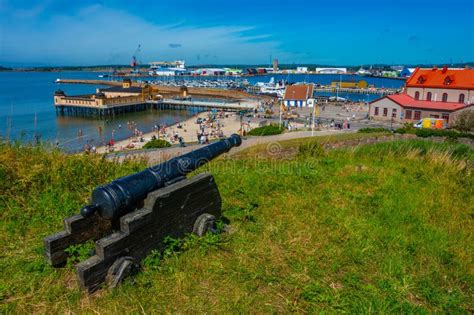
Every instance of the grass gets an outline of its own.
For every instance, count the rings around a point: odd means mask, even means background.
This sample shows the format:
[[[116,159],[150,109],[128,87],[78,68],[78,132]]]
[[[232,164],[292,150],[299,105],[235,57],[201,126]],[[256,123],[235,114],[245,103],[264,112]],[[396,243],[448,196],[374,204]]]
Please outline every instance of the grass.
[[[366,127],[368,128],[362,128],[357,131],[360,133],[374,133],[389,132],[389,130],[385,128],[379,127],[381,128]]]
[[[257,159],[245,154],[236,159],[220,159],[199,170],[213,172],[222,195],[224,215],[231,223],[229,232],[200,239],[189,237],[180,243],[170,239],[170,249],[163,255],[154,252],[144,260],[142,272],[113,291],[103,290],[89,297],[77,288],[73,267],[55,270],[43,260],[42,238],[61,229],[63,217],[77,212],[94,186],[142,168],[142,164],[117,165],[96,157],[64,155],[58,152],[48,153],[40,149],[3,146],[0,150],[0,190],[1,241],[0,313],[38,313],[91,312],[112,313],[174,312],[247,313],[278,312],[424,313],[428,312],[472,313],[473,309],[473,188],[473,152],[469,147],[453,143],[439,144],[415,140],[328,151],[305,151],[293,158],[282,160],[267,158]],[[282,148],[299,147],[309,140],[282,142]]]
[[[281,134],[284,130],[284,128],[280,126],[272,124],[270,125],[255,128],[251,130],[246,134],[249,136],[264,136]]]

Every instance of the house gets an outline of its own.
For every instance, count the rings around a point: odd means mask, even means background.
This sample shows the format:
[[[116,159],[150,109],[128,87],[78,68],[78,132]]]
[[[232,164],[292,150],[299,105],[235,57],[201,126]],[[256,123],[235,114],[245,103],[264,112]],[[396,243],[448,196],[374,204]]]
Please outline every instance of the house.
[[[301,84],[297,85],[290,85],[286,87],[284,96],[283,100],[283,104],[288,107],[313,107],[314,103],[313,92],[314,86],[310,84]]]
[[[385,96],[370,103],[369,112],[369,116],[375,120],[392,120],[398,122],[406,122],[417,121],[423,118],[440,118],[445,119],[449,127],[454,124],[458,115],[465,111],[474,109],[474,69],[449,69],[446,67],[439,69],[435,67],[431,69],[423,69],[417,68],[407,80],[404,92],[399,94]]]

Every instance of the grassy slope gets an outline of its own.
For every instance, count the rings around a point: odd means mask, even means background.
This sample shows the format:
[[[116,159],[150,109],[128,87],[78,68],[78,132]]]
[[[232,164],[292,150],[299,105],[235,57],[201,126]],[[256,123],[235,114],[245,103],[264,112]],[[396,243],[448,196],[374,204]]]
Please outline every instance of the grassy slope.
[[[146,260],[142,273],[112,292],[104,290],[90,297],[77,290],[72,267],[55,270],[46,265],[42,256],[42,238],[60,229],[62,218],[77,211],[95,185],[138,169],[140,165],[127,164],[119,166],[97,159],[49,154],[36,150],[0,149],[0,245],[3,250],[0,255],[0,306],[4,311],[27,312],[62,312],[66,309],[88,312],[140,312],[153,310],[231,312],[345,311],[358,312],[457,311],[472,312],[473,262],[473,195],[472,154],[463,147],[433,145],[413,140],[409,145],[398,143],[377,145],[351,150],[332,151],[322,155],[317,149],[314,156],[307,155],[284,161],[267,160],[259,161],[246,157],[235,160],[218,160],[205,168],[215,174],[223,199],[224,214],[231,222],[231,232],[218,236],[209,236],[199,241],[190,238],[183,250],[161,259],[153,256]],[[444,153],[455,148],[457,158]],[[29,165],[33,173],[20,170]]]

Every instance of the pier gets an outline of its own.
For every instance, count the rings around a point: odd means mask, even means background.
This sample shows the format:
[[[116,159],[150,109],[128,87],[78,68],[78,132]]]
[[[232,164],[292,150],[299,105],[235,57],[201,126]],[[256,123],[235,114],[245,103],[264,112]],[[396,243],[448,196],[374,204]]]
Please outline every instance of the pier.
[[[367,94],[388,95],[394,94],[396,93],[400,91],[396,89],[392,89],[386,88],[388,89],[372,88],[347,88],[327,87],[315,87],[314,90],[316,92],[337,93],[346,93],[363,94]]]
[[[257,106],[257,101],[246,100],[241,102],[222,102],[200,101],[169,99],[158,100],[132,101],[128,103],[120,104],[104,105],[100,106],[85,104],[76,104],[72,105],[64,104],[59,104],[55,105],[56,113],[61,115],[76,116],[87,116],[101,118],[108,118],[127,113],[133,112],[144,111],[150,109],[174,109],[196,111],[201,111],[213,109],[219,110],[232,111],[250,110]]]
[[[192,108],[193,109],[206,110],[213,109],[229,111],[233,111],[250,110],[254,108],[258,105],[258,102],[253,100],[245,100],[237,102],[236,101],[230,102],[223,102],[201,101],[186,100],[166,99],[151,101],[147,101],[148,104],[153,104],[155,108],[162,109],[188,109]]]
[[[96,117],[100,119],[110,118],[115,116],[133,112],[143,111],[151,108],[153,104],[149,104],[146,102],[133,102],[114,106],[91,106],[83,105],[85,106],[77,105],[55,105],[56,113],[60,115],[72,116],[85,117]]]
[[[256,95],[251,94],[241,90],[227,90],[215,88],[187,87],[188,94],[195,96],[206,97],[210,97],[230,99],[248,99],[257,98]],[[55,82],[59,84],[89,84],[93,85],[116,86],[121,86],[123,82],[117,81],[97,80],[75,79],[57,79]],[[150,86],[156,93],[164,95],[179,94],[182,88],[181,86],[170,86],[132,82],[131,81],[131,86],[138,87]],[[260,100],[266,96],[259,96]]]

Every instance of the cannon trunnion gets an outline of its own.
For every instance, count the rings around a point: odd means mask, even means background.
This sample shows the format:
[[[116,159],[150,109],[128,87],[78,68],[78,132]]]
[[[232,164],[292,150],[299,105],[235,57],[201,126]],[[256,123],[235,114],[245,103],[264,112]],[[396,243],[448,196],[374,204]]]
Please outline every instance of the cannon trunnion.
[[[112,288],[137,267],[140,262],[151,250],[164,250],[164,237],[178,238],[192,232],[200,236],[214,228],[215,220],[221,216],[221,198],[216,184],[212,175],[205,173],[186,179],[183,175],[203,164],[194,159],[203,152],[211,153],[205,157],[207,161],[227,151],[233,146],[240,145],[240,138],[232,137],[176,158],[145,171],[159,179],[166,179],[166,182],[153,180],[156,186],[144,185],[150,189],[147,193],[140,192],[138,196],[131,195],[127,188],[138,188],[133,186],[115,185],[123,183],[127,185],[133,182],[136,186],[141,177],[134,176],[142,173],[133,174],[133,181],[127,181],[128,176],[117,180],[105,186],[100,186],[95,190],[114,188],[106,193],[111,193],[113,202],[105,205],[111,207],[105,211],[92,194],[92,206],[86,207],[85,211],[64,220],[65,230],[44,239],[46,258],[53,267],[61,267],[67,263],[68,255],[67,248],[91,240],[95,240],[95,255],[76,265],[79,284],[89,292],[96,290],[106,281]],[[183,168],[162,174],[183,162],[194,163],[190,168]],[[115,194],[116,187],[123,192],[126,200]],[[212,151],[211,145],[219,150]],[[118,200],[123,203],[113,203]]]

